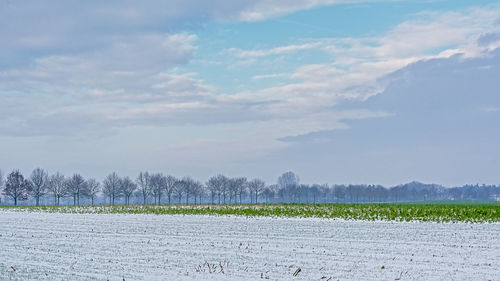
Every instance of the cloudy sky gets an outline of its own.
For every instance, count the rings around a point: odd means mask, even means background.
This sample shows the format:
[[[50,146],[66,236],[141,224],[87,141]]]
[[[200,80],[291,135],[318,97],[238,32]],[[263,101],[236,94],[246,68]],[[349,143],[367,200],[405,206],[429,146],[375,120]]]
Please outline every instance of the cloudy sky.
[[[0,0],[0,169],[7,171],[17,168],[27,173],[39,165],[51,172],[60,171],[66,174],[77,172],[100,179],[112,171],[132,176],[143,170],[158,171],[179,176],[190,175],[202,180],[216,173],[238,176],[259,177],[273,183],[281,172],[293,170],[306,182],[398,184],[413,180],[451,185],[470,183],[500,184],[500,4],[496,1],[445,1],[253,0],[87,1],[65,0],[30,1],[22,0]]]

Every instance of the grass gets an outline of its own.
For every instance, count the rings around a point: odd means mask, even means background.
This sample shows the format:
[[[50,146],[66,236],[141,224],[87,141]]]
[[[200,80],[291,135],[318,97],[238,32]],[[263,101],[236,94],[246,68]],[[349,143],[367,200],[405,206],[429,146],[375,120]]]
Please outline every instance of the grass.
[[[484,222],[500,222],[500,202],[474,202],[466,201],[462,202],[445,201],[441,202],[389,203],[330,204],[285,204],[251,205],[247,204],[237,205],[133,205],[98,206],[2,206],[1,208],[21,211],[36,212],[77,213],[118,214],[151,214],[164,215],[168,214],[183,215],[231,215],[256,217],[261,216],[272,217],[337,218],[351,220],[374,220],[397,221],[442,222],[469,222],[473,223]]]

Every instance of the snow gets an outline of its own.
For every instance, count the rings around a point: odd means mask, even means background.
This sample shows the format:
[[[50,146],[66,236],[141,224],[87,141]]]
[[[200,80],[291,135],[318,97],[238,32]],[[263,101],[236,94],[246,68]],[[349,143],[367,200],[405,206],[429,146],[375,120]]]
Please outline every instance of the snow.
[[[84,214],[31,213],[0,211],[0,280],[240,280],[256,280],[261,278],[275,280],[500,280],[500,223],[477,224],[455,223],[420,223],[349,221],[320,219],[210,216]]]

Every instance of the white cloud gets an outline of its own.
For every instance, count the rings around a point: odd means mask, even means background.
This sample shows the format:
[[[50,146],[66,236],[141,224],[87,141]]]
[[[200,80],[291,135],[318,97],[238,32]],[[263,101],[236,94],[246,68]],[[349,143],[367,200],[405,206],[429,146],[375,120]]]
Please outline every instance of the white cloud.
[[[40,3],[24,0],[17,1],[0,1],[0,34],[0,38],[9,38],[2,41],[0,56],[1,63],[8,65],[22,62],[27,63],[26,59],[33,50],[47,55],[55,52],[72,52],[101,46],[113,41],[115,36],[120,36],[133,33],[156,33],[165,31],[165,27],[174,26],[184,22],[189,22],[195,24],[201,24],[211,21],[255,21],[280,16],[300,10],[321,6],[352,2],[366,2],[368,1],[310,0],[294,0],[285,2],[273,0],[243,0],[237,1],[215,0],[210,1],[192,0],[178,0],[164,1],[156,0],[139,2],[127,0],[123,1],[114,0],[108,1],[77,1],[51,0]]]
[[[0,92],[2,99],[0,115],[4,121],[0,127],[2,135],[70,135],[87,131],[99,130],[108,131],[115,126],[126,126],[126,123],[117,121],[115,112],[124,112],[136,107],[145,107],[144,104],[169,101],[169,108],[181,107],[185,108],[196,99],[200,99],[204,93],[212,91],[210,87],[205,85],[191,73],[176,73],[176,67],[188,62],[196,50],[195,44],[197,39],[195,35],[184,33],[175,34],[141,34],[115,37],[110,43],[94,49],[74,54],[42,56],[29,65],[0,71]]]
[[[288,75],[286,74],[266,74],[262,75],[256,75],[252,77],[252,80],[270,79],[285,77]]]
[[[380,37],[355,38],[324,38],[303,43],[258,50],[230,50],[235,57],[243,60],[252,59],[255,65],[264,69],[269,56],[282,55],[292,59],[295,52],[311,50],[322,51],[331,55],[331,61],[323,64],[302,65],[290,74],[292,82],[267,88],[256,92],[235,94],[233,98],[248,102],[255,101],[267,101],[258,109],[274,116],[306,115],[315,112],[327,111],[347,100],[363,101],[383,91],[390,81],[381,78],[407,65],[417,61],[440,57],[448,57],[459,53],[466,57],[482,55],[487,50],[492,50],[492,46],[479,46],[476,42],[480,35],[498,30],[499,9],[491,7],[467,9],[461,12],[429,12],[415,15],[413,19],[402,23]],[[273,77],[265,74],[254,76],[254,79]],[[303,131],[313,131],[308,126],[304,126]]]
[[[498,20],[500,16],[498,5],[481,8],[474,8],[457,12],[427,12],[414,15],[414,19],[403,22],[385,34],[379,37],[355,38],[324,38],[304,43],[267,49],[251,50],[231,50],[235,57],[243,59],[289,54],[302,50],[318,50],[331,55],[331,62],[320,64],[302,65],[289,76],[296,81],[287,84],[268,88],[248,95],[256,99],[283,102],[272,105],[275,111],[296,112],[299,107],[313,112],[336,105],[345,100],[364,100],[383,91],[388,81],[379,79],[386,75],[416,61],[440,57],[448,57],[459,53],[466,57],[480,56],[486,51],[498,47],[499,40],[485,45],[477,44],[477,40],[481,35],[498,30]]]
[[[246,59],[251,59],[268,56],[273,55],[291,54],[299,51],[315,49],[319,47],[322,43],[306,43],[308,44],[293,45],[283,46],[270,49],[262,50],[242,50],[233,48],[226,50],[226,52],[234,54],[236,57]]]
[[[125,87],[128,94],[142,92],[152,84],[152,80],[160,82],[157,74],[185,63],[191,58],[196,48],[194,44],[197,38],[190,34],[182,33],[180,34],[152,34],[115,38],[115,42],[97,49],[72,55],[52,55],[35,59],[34,63],[28,66],[6,70],[0,73],[0,90],[30,93],[36,92],[40,93],[64,95],[68,94],[93,95],[97,94],[101,96],[105,93],[121,93]]]
[[[329,5],[352,3],[373,2],[375,1],[345,0],[288,0],[285,5],[284,2],[279,0],[269,0],[265,1],[252,1],[243,9],[236,14],[237,15],[229,18],[233,19],[252,22],[253,21],[258,21],[273,17],[285,15],[296,11]]]

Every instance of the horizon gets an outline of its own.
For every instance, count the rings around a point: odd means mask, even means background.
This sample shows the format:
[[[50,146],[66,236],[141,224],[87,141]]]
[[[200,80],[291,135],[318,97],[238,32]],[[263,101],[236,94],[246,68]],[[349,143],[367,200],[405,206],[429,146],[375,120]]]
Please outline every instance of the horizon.
[[[411,184],[430,185],[446,188],[451,188],[471,186],[499,186],[498,184],[492,183],[467,183],[460,185],[447,185],[431,182],[424,182],[417,180],[413,180],[392,185],[387,185],[375,183],[354,183],[356,182],[348,183],[326,182],[303,182],[299,175],[290,170],[277,176],[275,181],[269,181],[263,180],[267,187],[279,183],[279,177],[291,172],[297,176],[299,180],[299,185],[305,185],[309,186],[320,185],[326,185],[331,188],[337,186],[347,186],[351,185],[358,186],[380,186],[387,189]],[[58,173],[68,179],[75,175],[81,175],[85,180],[92,179],[96,180],[99,182],[103,182],[107,176],[116,173],[119,177],[124,178],[126,177],[131,179],[132,181],[136,181],[140,173],[159,174],[165,176],[172,176],[177,179],[180,180],[187,177],[199,182],[204,186],[210,178],[220,175],[230,178],[237,178],[242,177],[250,181],[250,180],[257,179],[261,180],[263,179],[258,177],[250,178],[243,175],[228,175],[221,173],[214,174],[205,179],[196,178],[190,175],[180,175],[182,176],[167,173],[160,171],[140,171],[135,175],[123,175],[115,171],[111,172],[102,178],[97,178],[90,176],[83,175],[77,172],[69,174],[65,174],[58,171],[50,172],[52,171],[47,171],[41,167],[38,167],[33,170],[40,168],[50,176]],[[19,171],[25,179],[30,179],[31,172],[24,172],[18,169],[14,169],[10,171],[6,172],[0,169],[0,175],[5,183],[5,181],[9,173]]]
[[[274,184],[282,173],[293,170],[307,184],[373,184],[391,187],[415,181],[452,187],[470,184],[500,185],[500,179],[500,62],[500,4],[496,1],[379,1],[294,0],[285,5],[279,1],[204,1],[88,2],[54,0],[42,3],[0,0],[0,36],[5,40],[0,49],[0,168],[5,176],[17,168],[27,177],[36,167],[70,176],[75,173],[101,180],[112,171],[135,179],[141,171],[160,172],[178,177],[191,176],[204,182],[216,174],[262,179]]]

